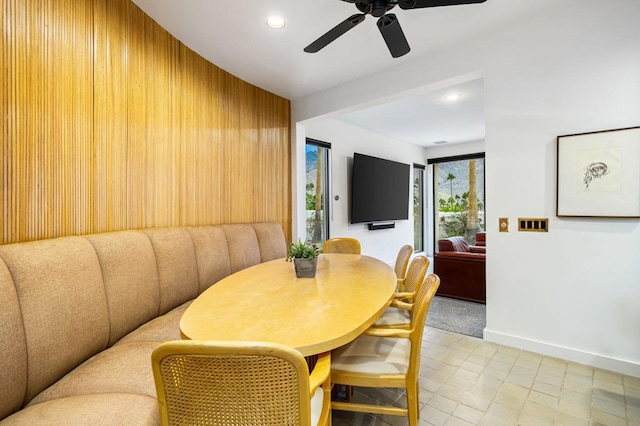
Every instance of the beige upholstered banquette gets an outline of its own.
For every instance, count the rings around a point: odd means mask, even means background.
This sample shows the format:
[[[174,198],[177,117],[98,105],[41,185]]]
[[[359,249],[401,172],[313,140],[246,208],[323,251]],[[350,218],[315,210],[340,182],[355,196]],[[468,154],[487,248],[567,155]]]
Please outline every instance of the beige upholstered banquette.
[[[286,256],[286,245],[281,225],[272,223],[257,223],[191,227],[160,228],[69,237],[0,246],[0,424],[47,425],[154,425],[160,423],[150,355],[160,342],[180,339],[179,322],[181,315],[195,297],[225,276],[258,263]]]

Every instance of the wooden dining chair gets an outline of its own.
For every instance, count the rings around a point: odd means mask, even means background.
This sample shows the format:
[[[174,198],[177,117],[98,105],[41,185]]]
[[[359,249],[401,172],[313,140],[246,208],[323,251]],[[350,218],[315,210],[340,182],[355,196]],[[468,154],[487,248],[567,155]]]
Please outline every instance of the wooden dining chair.
[[[402,285],[396,293],[396,298],[410,297],[410,294],[403,294],[406,293],[412,293],[422,281],[428,269],[430,262],[426,256],[422,255],[418,255],[412,259],[409,265],[405,279]]]
[[[399,288],[403,291],[396,292],[391,304],[377,320],[374,324],[375,327],[386,326],[386,327],[407,328],[409,327],[411,320],[413,301],[416,290],[419,284],[423,281],[429,266],[429,259],[422,255],[418,255],[410,263],[405,280]]]
[[[404,245],[399,251],[396,260],[394,269],[398,280],[398,285],[399,287],[404,284],[404,280],[406,276],[407,269],[411,255],[413,254],[413,247],[410,245]]]
[[[246,342],[185,341],[164,342],[152,353],[152,365],[159,405],[161,425],[232,425],[237,426],[328,425],[331,421],[330,398],[330,353],[319,355],[311,374],[304,357],[295,349],[274,343]]]
[[[332,253],[355,254],[361,254],[361,247],[360,243],[357,239],[344,237],[339,237],[326,240],[323,246],[323,253]]]
[[[331,380],[333,384],[344,385],[352,387],[385,388],[404,388],[406,395],[406,407],[391,406],[343,401],[332,401],[332,409],[346,411],[403,416],[408,416],[409,426],[417,426],[419,415],[419,385],[418,387],[423,330],[430,305],[441,281],[437,275],[431,274],[426,277],[416,292],[412,318],[409,329],[370,328],[352,342],[333,351],[331,363]]]

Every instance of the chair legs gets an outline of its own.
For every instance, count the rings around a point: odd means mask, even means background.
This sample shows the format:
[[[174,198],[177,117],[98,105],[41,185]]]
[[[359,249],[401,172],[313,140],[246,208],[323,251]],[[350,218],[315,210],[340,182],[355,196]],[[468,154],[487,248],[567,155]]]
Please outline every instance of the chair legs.
[[[408,385],[406,391],[407,401],[409,426],[418,426],[419,412],[419,389],[417,383],[413,383]]]
[[[417,383],[408,383],[405,389],[407,408],[394,407],[355,403],[351,402],[350,394],[353,393],[354,386],[342,385],[333,385],[334,389],[338,387],[345,389],[346,400],[336,400],[334,394],[332,399],[331,406],[333,410],[358,412],[362,413],[383,414],[407,417],[410,426],[418,426],[420,417],[420,388]]]
[[[356,412],[376,414],[381,414],[397,416],[407,416],[409,426],[419,426],[420,411],[419,396],[419,386],[417,382],[408,384],[405,390],[406,398],[407,408],[362,404],[350,402],[350,397],[345,401],[332,399],[332,409],[335,410]],[[353,386],[345,386],[347,397],[349,396],[349,389],[353,389]]]
[[[416,383],[416,394],[417,408],[418,406],[417,412],[417,416],[419,420],[420,417],[420,403],[419,405],[420,399],[420,390],[419,385],[420,384]]]
[[[336,400],[337,401],[344,401],[348,402],[351,401],[351,397],[354,393],[354,387],[349,385],[337,385],[333,384],[331,391],[331,395],[332,401]]]

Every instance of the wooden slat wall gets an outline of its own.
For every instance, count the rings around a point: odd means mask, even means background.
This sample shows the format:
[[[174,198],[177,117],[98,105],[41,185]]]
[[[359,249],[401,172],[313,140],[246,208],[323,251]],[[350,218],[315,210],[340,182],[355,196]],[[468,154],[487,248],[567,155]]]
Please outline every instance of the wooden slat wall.
[[[2,0],[0,69],[0,113],[3,118],[0,150],[3,193],[0,200],[2,244],[61,236],[161,226],[214,224],[238,222],[273,221],[281,223],[288,239],[291,235],[290,188],[290,102],[253,86],[216,67],[184,46],[127,0]]]

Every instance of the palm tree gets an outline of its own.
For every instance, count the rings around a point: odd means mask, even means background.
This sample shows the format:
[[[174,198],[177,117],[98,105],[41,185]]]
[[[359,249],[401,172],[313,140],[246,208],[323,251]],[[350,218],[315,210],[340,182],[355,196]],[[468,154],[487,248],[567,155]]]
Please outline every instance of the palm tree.
[[[479,231],[478,216],[478,206],[476,186],[476,159],[469,160],[469,181],[468,204],[468,212],[465,236],[470,245],[475,243],[475,234]]]
[[[450,172],[447,176],[446,179],[450,184],[450,199],[451,207],[453,210],[453,204],[454,200],[453,196],[452,181],[457,177]]]

